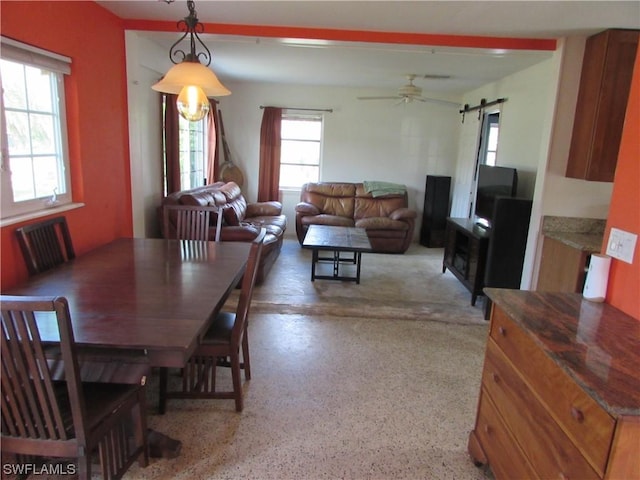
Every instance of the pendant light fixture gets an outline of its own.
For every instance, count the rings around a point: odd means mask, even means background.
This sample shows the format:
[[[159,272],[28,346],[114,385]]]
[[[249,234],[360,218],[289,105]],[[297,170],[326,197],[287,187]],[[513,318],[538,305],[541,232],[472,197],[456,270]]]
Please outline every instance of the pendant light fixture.
[[[187,0],[189,15],[178,22],[178,28],[185,32],[180,39],[171,46],[169,53],[170,60],[175,64],[160,81],[153,85],[152,89],[163,93],[178,94],[177,103],[177,108],[181,116],[190,121],[198,121],[206,116],[210,108],[208,97],[226,96],[232,93],[221,84],[214,72],[208,67],[211,63],[211,53],[199,37],[198,33],[204,33],[204,26],[198,21],[194,0]],[[189,35],[190,53],[176,47]],[[205,51],[196,53],[196,39]],[[204,65],[200,60],[202,56]]]

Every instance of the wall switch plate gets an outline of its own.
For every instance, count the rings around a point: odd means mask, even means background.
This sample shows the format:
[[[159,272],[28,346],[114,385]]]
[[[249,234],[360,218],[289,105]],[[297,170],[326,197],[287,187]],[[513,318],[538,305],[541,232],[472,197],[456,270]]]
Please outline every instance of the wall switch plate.
[[[606,254],[630,264],[632,263],[637,239],[637,235],[613,227],[610,232],[609,239],[607,245]]]

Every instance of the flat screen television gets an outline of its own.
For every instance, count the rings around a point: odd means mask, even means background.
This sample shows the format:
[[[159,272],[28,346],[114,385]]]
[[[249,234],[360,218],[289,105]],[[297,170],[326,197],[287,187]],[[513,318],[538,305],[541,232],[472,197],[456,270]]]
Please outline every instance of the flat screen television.
[[[494,205],[496,197],[502,196],[511,197],[515,197],[517,192],[517,170],[513,168],[483,165],[479,165],[477,188],[475,207],[476,223],[487,228],[491,226]]]

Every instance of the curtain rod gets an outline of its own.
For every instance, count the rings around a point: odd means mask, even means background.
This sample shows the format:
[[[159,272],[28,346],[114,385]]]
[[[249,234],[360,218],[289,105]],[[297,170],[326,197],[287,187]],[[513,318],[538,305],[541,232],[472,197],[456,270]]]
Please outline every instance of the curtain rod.
[[[293,110],[308,111],[325,112],[332,113],[334,109],[320,109],[308,108],[288,107],[279,107],[277,108],[281,108],[284,110]],[[267,107],[262,105],[258,108],[263,109]]]
[[[503,103],[507,101],[507,98],[499,98],[488,103],[485,98],[482,98],[479,104],[475,106],[471,107],[467,104],[465,104],[463,109],[458,111],[463,115],[462,122],[464,123],[465,114],[476,110],[480,110],[478,119],[480,117],[482,112],[481,111],[486,108],[494,105]]]

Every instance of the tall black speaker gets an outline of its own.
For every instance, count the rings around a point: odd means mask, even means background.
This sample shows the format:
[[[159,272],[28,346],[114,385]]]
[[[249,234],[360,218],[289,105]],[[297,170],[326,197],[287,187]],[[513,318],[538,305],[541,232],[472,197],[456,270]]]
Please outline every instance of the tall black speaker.
[[[449,204],[451,177],[445,176],[437,176],[427,175],[426,180],[424,205],[420,241],[421,245],[428,247],[443,247],[444,243],[446,226],[446,220],[449,215]]]
[[[506,197],[497,197],[494,206],[492,220],[492,226],[490,230],[490,239],[485,270],[484,287],[519,289],[523,269],[530,217],[532,206],[532,201],[527,199]]]
[[[488,250],[485,268],[484,287],[519,289],[523,270],[530,218],[532,207],[532,200],[507,197],[497,197],[494,205]],[[487,296],[484,306],[485,319],[489,319],[491,307],[491,302]]]

